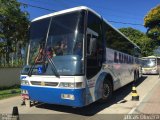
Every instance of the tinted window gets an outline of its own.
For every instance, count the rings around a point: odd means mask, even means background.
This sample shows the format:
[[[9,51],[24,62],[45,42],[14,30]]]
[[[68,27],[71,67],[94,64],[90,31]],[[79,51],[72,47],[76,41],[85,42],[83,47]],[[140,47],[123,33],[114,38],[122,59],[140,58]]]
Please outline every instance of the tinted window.
[[[30,32],[30,40],[32,41],[34,39],[39,39],[46,38],[47,32],[49,25],[50,18],[46,18],[46,19],[39,20],[31,23]]]
[[[51,23],[50,30],[47,42],[47,47],[52,48],[56,56],[71,55],[78,55],[82,56],[82,54],[83,48],[82,50],[83,42],[83,38],[84,20],[84,16],[83,12],[82,12],[78,11],[80,12],[75,12],[69,13],[62,15],[52,17],[52,21]]]
[[[50,17],[51,18],[46,18],[36,21],[31,24],[30,33],[30,42],[28,55],[29,57],[28,62],[29,60],[29,66],[25,67],[22,73],[24,74],[28,73],[31,67],[33,68],[30,73],[32,74],[45,75],[55,75],[58,71],[59,75],[80,75],[84,74],[84,62],[82,58],[83,56],[83,46],[84,32],[83,34],[84,28],[84,18],[85,14],[84,11],[74,11],[76,12],[71,12]]]
[[[87,31],[87,35],[86,37],[87,45],[87,67],[86,74],[88,75],[86,75],[88,79],[89,79],[96,75],[100,70],[102,65],[103,55],[103,48],[102,31],[101,22],[101,18],[100,18],[93,13],[89,12],[88,13]]]
[[[155,67],[156,65],[156,58],[149,58],[147,59],[143,59],[142,62],[143,60],[142,67],[146,68],[149,67]]]
[[[127,39],[117,31],[110,26],[104,22],[104,34],[106,41],[106,46],[109,48],[116,50],[132,55],[134,55],[134,45]]]
[[[98,37],[93,37],[97,39],[97,48],[100,48],[102,45],[102,34],[101,19],[99,17],[90,12],[88,12],[88,28],[92,30],[98,34]]]
[[[29,57],[29,64],[33,64],[35,59],[38,54],[40,46],[41,43],[45,43],[46,39],[46,37],[49,25],[50,19],[51,18],[47,18],[45,19],[41,19],[43,20],[36,21],[31,24],[30,31],[30,47],[29,51],[30,49],[29,54],[30,52]]]

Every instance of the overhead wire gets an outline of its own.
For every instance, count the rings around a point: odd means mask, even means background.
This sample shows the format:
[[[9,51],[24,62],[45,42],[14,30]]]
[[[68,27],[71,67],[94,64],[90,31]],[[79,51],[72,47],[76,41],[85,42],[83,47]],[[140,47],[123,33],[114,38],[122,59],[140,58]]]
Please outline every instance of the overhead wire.
[[[104,8],[104,7],[97,5],[96,4],[96,8],[98,6],[100,10],[101,9],[104,9],[102,10],[106,9],[108,11],[112,12],[112,15],[109,13],[103,13],[106,14],[110,14],[109,16],[119,17],[120,18],[121,17],[122,18],[125,16],[114,14],[115,12],[113,11],[119,11],[121,10],[116,10],[108,8]],[[136,16],[128,12],[124,11],[122,11],[122,13],[127,15],[127,18],[136,19],[141,19],[138,17],[134,17]],[[62,3],[60,4],[66,8],[69,8],[68,4],[65,3],[65,2],[58,0],[53,0],[51,1],[56,1],[60,3]],[[40,0],[29,0],[31,1],[35,1],[41,3],[42,2],[46,4],[50,5],[52,4],[46,1]],[[80,4],[80,3],[76,1],[76,2],[74,0],[71,0],[75,2],[71,2],[73,3],[77,3]],[[93,5],[94,7],[94,4]]]
[[[127,24],[140,26],[145,26],[143,24],[135,23],[123,22],[118,21],[108,20],[110,22],[114,23]]]
[[[20,2],[19,1],[20,4],[25,5],[32,7],[34,7],[39,9],[48,10],[46,11],[58,12],[56,10],[52,9],[50,9],[38,6],[29,4],[28,3]],[[108,20],[108,22],[120,24],[126,24],[140,26],[144,26],[144,25],[137,23],[124,22],[111,20]]]
[[[19,1],[20,4],[25,5],[32,7],[34,7],[39,9],[48,10],[46,11],[51,11],[54,12],[52,11],[56,12],[56,10],[52,9],[50,9],[38,6],[29,4],[28,3],[20,2]]]
[[[116,11],[117,14],[117,11],[127,15],[133,18],[139,18],[137,17],[137,14],[135,15],[134,14],[127,11],[124,11],[124,10],[119,10],[119,9],[111,9],[111,8],[106,8],[106,7],[104,7],[97,4],[92,4],[92,6],[98,7],[99,9],[103,9],[103,10],[105,9],[105,10],[113,12]],[[76,0],[72,0],[73,2],[72,3],[82,4],[83,5],[84,5]],[[89,4],[86,4],[90,6]],[[139,16],[142,16],[142,15],[139,15]],[[40,1],[40,0],[39,0]],[[70,1],[71,1],[71,0]]]
[[[144,26],[143,24],[139,24],[139,23],[121,22],[121,21],[108,20],[109,22],[111,22],[111,23],[117,23],[117,24],[130,24],[130,25],[136,25],[136,26]],[[113,15],[113,14],[108,16],[114,16],[114,17],[119,17],[120,18],[124,17],[124,16],[121,16],[119,15],[117,16],[117,15]],[[129,18],[131,18],[131,19],[137,19],[138,17],[136,18],[134,14],[134,17],[133,16],[131,17],[131,16]],[[103,8],[101,6],[98,7]],[[127,14],[132,15],[130,13]],[[108,9],[107,7],[106,9]],[[123,13],[125,13],[123,12]],[[40,0],[39,0],[40,1]],[[57,0],[56,1],[57,1]],[[73,0],[72,0],[73,1]],[[59,2],[60,2],[60,1]],[[77,1],[76,1],[77,2]],[[62,3],[62,2],[61,2]],[[97,6],[97,5],[96,5]],[[112,10],[113,11],[113,10]],[[127,17],[128,18],[128,17]]]

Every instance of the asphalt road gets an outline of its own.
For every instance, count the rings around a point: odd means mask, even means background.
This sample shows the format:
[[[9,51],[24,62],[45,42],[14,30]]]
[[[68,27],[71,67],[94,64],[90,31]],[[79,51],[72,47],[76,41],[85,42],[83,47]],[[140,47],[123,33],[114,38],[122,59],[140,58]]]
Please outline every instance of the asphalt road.
[[[90,119],[94,120],[100,119],[98,120],[103,120],[112,119],[110,120],[119,119],[124,119],[125,115],[129,113],[132,113],[133,111],[138,105],[149,93],[159,81],[158,76],[156,75],[151,75],[149,76],[144,76],[138,80],[136,84],[136,88],[137,92],[140,97],[140,101],[132,101],[131,99],[131,95],[132,83],[129,84],[118,90],[114,92],[112,99],[106,103],[104,103],[96,102],[88,106],[81,108],[74,108],[66,106],[47,104],[41,103],[31,107],[22,106],[20,105],[21,101],[21,97],[19,96],[3,100],[0,100],[0,114],[11,114],[14,106],[17,106],[19,111],[20,117],[21,118],[23,118],[23,120],[29,120],[27,119],[33,120],[37,119],[38,120],[43,119],[48,120],[52,118],[53,120],[53,118],[57,120],[75,120],[73,119],[80,120],[90,120]]]

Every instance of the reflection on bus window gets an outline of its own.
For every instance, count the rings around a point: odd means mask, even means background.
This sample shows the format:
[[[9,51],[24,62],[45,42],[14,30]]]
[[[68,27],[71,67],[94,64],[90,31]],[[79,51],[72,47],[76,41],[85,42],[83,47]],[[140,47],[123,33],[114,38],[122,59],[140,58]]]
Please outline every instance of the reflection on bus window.
[[[154,59],[143,59],[142,67],[154,67],[156,64],[156,60]]]

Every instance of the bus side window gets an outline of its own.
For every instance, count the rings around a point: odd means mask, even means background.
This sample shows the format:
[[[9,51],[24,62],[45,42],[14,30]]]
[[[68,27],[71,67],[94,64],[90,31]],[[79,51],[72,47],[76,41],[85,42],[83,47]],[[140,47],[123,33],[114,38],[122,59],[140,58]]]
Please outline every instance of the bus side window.
[[[94,54],[95,53],[97,49],[96,44],[96,38],[91,38],[90,41],[90,50],[91,54]]]
[[[87,55],[90,55],[90,44],[91,34],[87,34]]]
[[[96,36],[95,38],[91,37],[90,36],[89,34],[87,37],[87,55],[94,55],[94,52],[95,54],[97,49],[96,40]]]

